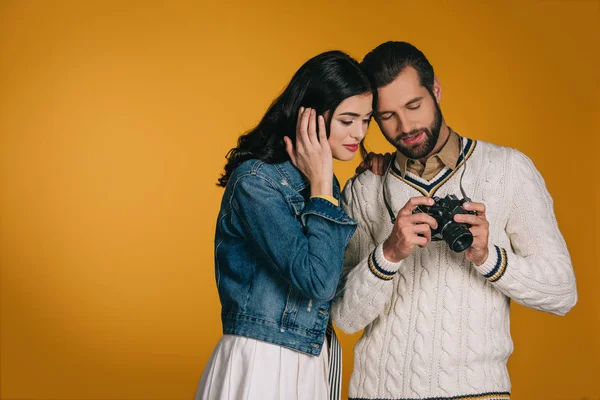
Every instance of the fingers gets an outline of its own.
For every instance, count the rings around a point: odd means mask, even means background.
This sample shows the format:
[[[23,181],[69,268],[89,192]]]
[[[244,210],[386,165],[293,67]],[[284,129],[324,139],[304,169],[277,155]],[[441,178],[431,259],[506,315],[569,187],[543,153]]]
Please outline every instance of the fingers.
[[[369,152],[363,161],[362,161],[356,169],[356,173],[361,173],[367,170],[372,170],[370,171],[375,172],[373,168],[373,161],[372,156],[375,154],[371,152],[370,153]]]
[[[380,167],[377,174],[381,176],[382,176],[386,173],[387,169],[390,164],[392,159],[392,155],[389,153],[385,153],[380,159]]]
[[[466,258],[478,266],[483,264],[488,257],[489,253],[488,247],[489,233],[489,223],[483,214],[475,216],[471,215],[459,215],[462,217],[470,217],[468,218],[458,218],[458,222],[462,220],[467,220],[471,225],[469,229],[473,236],[473,241],[469,249],[465,253]]]
[[[301,107],[298,118],[296,128],[296,151],[302,152],[306,148],[310,146],[316,146],[327,141],[327,132],[323,115],[318,117],[315,109]]]
[[[392,157],[390,153],[387,153],[380,157],[381,162],[377,173],[378,175],[383,176],[386,172],[387,169],[391,162]]]
[[[427,224],[415,224],[417,225],[413,225],[413,233],[417,235],[419,235],[415,242],[415,244],[420,244],[417,242],[421,242],[421,237],[426,239],[425,244],[429,243],[431,240],[431,230],[429,225]]]
[[[405,206],[400,209],[398,215],[411,215],[418,205],[430,206],[434,204],[433,199],[423,196],[417,196],[409,199]]]
[[[304,113],[305,108],[304,107],[300,107],[298,114],[297,122],[296,127],[296,131],[297,133],[300,128],[302,117]]]
[[[415,244],[420,247],[423,248],[430,242],[430,238],[422,237],[421,238],[420,236],[415,239]]]
[[[470,230],[473,236],[473,243],[477,248],[482,247],[487,247],[488,232],[486,229],[482,228],[470,228]]]
[[[408,221],[413,224],[417,224],[425,226],[429,229],[429,228],[433,229],[437,229],[438,225],[436,220],[431,216],[427,214],[423,213],[418,213],[414,214],[411,214],[406,216]]]
[[[285,135],[284,139],[286,150],[286,151],[290,157],[291,160],[295,167],[296,166],[296,156],[291,139]]]
[[[408,224],[404,220],[405,224],[398,228],[398,233],[396,241],[396,245],[407,250],[407,255],[411,253],[414,246],[425,247],[431,240],[431,230],[429,225],[425,224]]]
[[[296,151],[302,151],[305,146],[309,145],[310,141],[308,137],[308,129],[311,109],[307,108],[303,110],[300,121],[299,126],[296,132]]]
[[[360,172],[364,171],[365,169],[369,169],[375,174],[379,176],[384,176],[392,156],[389,152],[384,155],[372,152],[369,152],[366,158],[357,169],[357,174],[360,167],[362,168]]]
[[[363,172],[369,168],[365,160],[363,160],[357,167],[355,171],[356,174],[359,174]]]
[[[432,205],[434,200],[427,197],[415,197],[410,199],[399,213],[391,234],[386,243],[392,247],[392,251],[399,260],[406,258],[411,254],[415,246],[424,247],[431,241],[431,230],[437,228],[437,221],[430,215],[423,213],[411,214],[417,205]]]
[[[474,202],[467,202],[462,205],[467,211],[476,211],[477,215],[465,214],[458,214],[454,216],[454,220],[459,223],[464,223],[470,225],[469,229],[473,236],[473,242],[469,249],[464,253],[467,259],[476,265],[480,265],[487,259],[488,255],[489,223],[485,215],[486,209],[485,204]]]
[[[371,159],[371,169],[375,174],[379,175],[383,175],[384,174],[380,172],[382,168],[383,160],[382,161],[383,156],[381,154],[377,154],[370,151],[369,156]]]
[[[469,224],[471,225],[469,229],[474,237],[474,242],[476,242],[478,238],[483,238],[486,242],[489,235],[489,223],[487,220],[480,218],[473,224]]]
[[[292,147],[289,141],[285,140],[286,151],[289,154],[293,164],[306,176],[311,183],[311,194],[313,191],[313,186],[318,184],[324,187],[320,189],[315,186],[317,192],[331,190],[331,180],[333,175],[332,166],[332,158],[331,149],[327,140],[326,135],[325,121],[322,116],[318,116],[316,110],[309,108],[303,109],[297,126],[296,137],[296,141]],[[317,123],[320,127],[320,133],[322,144],[319,140],[317,130]]]
[[[489,225],[485,214],[486,208],[484,204],[480,203],[471,202],[467,202],[462,206],[466,209],[470,211],[475,211],[478,213],[476,215],[468,214],[456,214],[454,217],[454,221],[461,223],[471,224],[473,227],[477,227],[481,226],[487,229]]]
[[[325,122],[323,115],[319,115],[318,118],[318,132],[319,142],[324,145],[327,143],[327,134]]]
[[[316,112],[314,109],[310,109],[310,112],[308,124],[308,139],[313,146],[317,145],[319,141],[318,142],[317,131],[317,117]]]
[[[477,226],[482,224],[483,221],[487,221],[479,216],[467,214],[458,214],[454,216],[454,221],[460,223],[464,223],[469,224],[473,226]]]
[[[473,202],[465,202],[462,207],[469,211],[476,211],[477,215],[480,216],[485,216],[486,208],[484,204],[483,203]]]
[[[368,161],[370,168],[372,172],[378,175],[382,175],[384,174],[380,173],[383,156],[379,154],[373,152],[369,152],[366,159]]]

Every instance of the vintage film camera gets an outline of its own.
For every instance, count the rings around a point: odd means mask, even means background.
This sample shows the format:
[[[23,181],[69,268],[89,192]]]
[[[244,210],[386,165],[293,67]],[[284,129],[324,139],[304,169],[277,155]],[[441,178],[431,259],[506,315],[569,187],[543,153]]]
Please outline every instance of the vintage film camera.
[[[431,230],[431,240],[434,241],[444,240],[454,252],[461,252],[469,248],[473,241],[473,236],[469,229],[470,225],[454,221],[454,216],[458,214],[470,214],[475,215],[475,211],[467,211],[462,206],[468,199],[459,200],[455,195],[448,195],[444,198],[432,197],[435,203],[431,206],[418,206],[412,213],[425,213],[431,216],[437,221],[438,227]]]

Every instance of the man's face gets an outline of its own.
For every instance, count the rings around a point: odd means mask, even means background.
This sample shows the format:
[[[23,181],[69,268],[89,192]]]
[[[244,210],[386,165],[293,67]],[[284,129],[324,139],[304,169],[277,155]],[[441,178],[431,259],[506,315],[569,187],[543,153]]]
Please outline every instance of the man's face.
[[[376,120],[380,128],[389,142],[396,147],[399,152],[411,159],[420,159],[428,157],[434,149],[438,141],[442,122],[442,115],[437,101],[427,89],[421,85],[417,71],[409,66],[404,69],[391,84],[378,89],[378,97],[376,115]]]

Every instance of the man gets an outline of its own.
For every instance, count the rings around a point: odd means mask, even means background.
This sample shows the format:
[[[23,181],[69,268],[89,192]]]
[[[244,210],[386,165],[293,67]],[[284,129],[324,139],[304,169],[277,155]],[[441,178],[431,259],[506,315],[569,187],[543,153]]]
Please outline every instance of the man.
[[[344,190],[341,206],[358,222],[358,228],[347,249],[342,282],[332,309],[333,321],[346,333],[365,330],[355,349],[355,363],[349,389],[350,399],[456,399],[501,400],[510,398],[510,383],[506,364],[513,347],[509,329],[509,304],[511,299],[533,309],[564,316],[577,302],[576,286],[569,253],[554,216],[552,202],[543,180],[531,161],[519,151],[461,137],[446,125],[439,106],[442,90],[432,67],[421,51],[405,42],[386,42],[367,54],[362,63],[377,91],[374,110],[376,120],[387,140],[398,149],[386,175],[380,177],[368,170],[350,180]],[[452,251],[446,240],[432,241],[432,230],[438,229],[438,221],[429,214],[414,211],[434,204],[432,197],[443,198],[448,195],[471,198],[462,205],[470,214],[454,215],[454,222],[464,224],[472,234],[472,245],[465,250]]]

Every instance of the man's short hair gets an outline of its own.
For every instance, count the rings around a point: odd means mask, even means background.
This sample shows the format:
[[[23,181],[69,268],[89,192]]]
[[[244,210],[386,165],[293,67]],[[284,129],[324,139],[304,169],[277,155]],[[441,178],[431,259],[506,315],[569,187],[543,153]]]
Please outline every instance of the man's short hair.
[[[418,73],[421,85],[425,87],[433,97],[434,75],[434,69],[428,60],[422,52],[411,44],[406,42],[388,41],[378,46],[367,54],[361,63],[362,67],[365,71],[375,89],[383,87],[391,83],[406,67],[410,66],[414,68]]]

